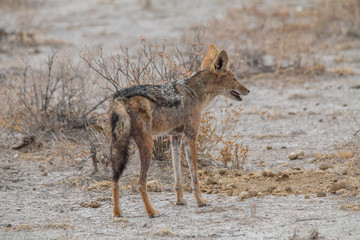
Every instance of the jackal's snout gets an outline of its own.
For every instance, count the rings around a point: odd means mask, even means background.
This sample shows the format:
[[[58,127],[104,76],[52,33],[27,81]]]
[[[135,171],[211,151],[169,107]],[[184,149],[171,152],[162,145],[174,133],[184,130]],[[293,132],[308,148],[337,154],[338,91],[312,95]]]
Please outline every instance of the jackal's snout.
[[[245,96],[249,94],[250,91],[245,87],[237,80],[237,86],[230,91],[230,94],[234,97],[235,97],[236,100],[240,101],[242,100],[241,96]]]
[[[249,91],[246,87],[245,90],[242,91],[242,95],[245,96],[246,96],[250,93],[250,89]]]
[[[244,96],[248,95],[250,91],[246,87],[242,85],[238,79],[236,79],[237,83],[237,87],[236,85],[237,90],[240,94],[240,95]]]
[[[230,93],[234,98],[235,96],[235,100],[242,101],[242,100],[241,96],[245,96],[249,94],[247,93],[251,92],[247,89],[246,90],[242,89],[243,90],[231,90]]]

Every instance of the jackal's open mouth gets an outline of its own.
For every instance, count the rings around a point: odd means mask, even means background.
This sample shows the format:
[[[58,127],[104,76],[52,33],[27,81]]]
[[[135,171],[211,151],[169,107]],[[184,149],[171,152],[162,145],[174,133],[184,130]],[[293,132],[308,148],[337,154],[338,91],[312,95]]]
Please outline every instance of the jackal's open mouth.
[[[236,92],[238,91],[233,90],[229,92],[232,94],[230,95],[233,95],[237,100],[241,101],[243,99],[240,97],[240,93]]]

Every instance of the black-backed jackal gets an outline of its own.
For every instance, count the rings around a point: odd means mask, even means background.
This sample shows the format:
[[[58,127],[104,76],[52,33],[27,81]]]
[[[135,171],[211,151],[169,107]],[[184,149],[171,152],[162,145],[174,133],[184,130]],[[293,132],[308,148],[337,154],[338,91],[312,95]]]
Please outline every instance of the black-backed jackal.
[[[218,51],[215,45],[210,45],[200,70],[190,77],[176,82],[157,85],[141,85],[123,89],[119,91],[112,96],[109,114],[110,120],[111,141],[110,158],[113,169],[113,216],[120,217],[123,213],[119,206],[119,190],[118,181],[128,161],[128,152],[130,140],[133,139],[139,150],[141,166],[138,188],[145,206],[146,211],[149,217],[157,217],[160,212],[153,208],[149,200],[146,187],[147,177],[152,157],[153,135],[171,135],[172,157],[177,198],[176,204],[181,205],[186,204],[183,194],[180,168],[180,145],[183,134],[185,135],[184,142],[185,150],[191,175],[193,193],[199,207],[209,205],[209,201],[203,198],[200,189],[197,171],[196,154],[196,142],[202,114],[212,100],[218,95],[222,95],[238,101],[242,100],[241,95],[247,95],[250,91],[239,83],[235,75],[229,68],[229,58],[226,50]]]

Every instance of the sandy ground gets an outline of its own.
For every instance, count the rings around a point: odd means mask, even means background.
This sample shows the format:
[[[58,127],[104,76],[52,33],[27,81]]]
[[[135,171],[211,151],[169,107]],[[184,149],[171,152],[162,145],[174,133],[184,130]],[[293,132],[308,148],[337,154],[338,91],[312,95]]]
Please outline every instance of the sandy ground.
[[[308,200],[302,195],[294,195],[286,197],[267,196],[262,198],[253,198],[240,201],[237,196],[205,195],[212,203],[210,207],[198,208],[191,193],[184,194],[188,201],[186,206],[174,206],[175,194],[172,190],[158,193],[151,192],[150,197],[155,207],[161,211],[161,217],[154,219],[149,219],[145,214],[140,196],[137,192],[126,191],[122,192],[121,203],[127,217],[115,223],[111,217],[112,208],[110,188],[87,190],[76,187],[73,182],[74,170],[64,166],[48,165],[38,162],[17,159],[1,165],[1,223],[3,227],[1,235],[3,239],[156,239],[162,237],[180,239],[188,238],[205,239],[227,238],[232,239],[288,239],[295,235],[308,238],[315,231],[322,237],[326,239],[358,239],[359,233],[358,224],[360,217],[358,212],[340,210],[340,206],[349,204],[359,199],[354,197],[346,198],[333,195],[323,198],[318,198],[312,195]],[[97,208],[85,208],[81,206],[82,202],[88,203],[95,200],[101,206]]]
[[[191,193],[185,193],[188,203],[185,207],[174,205],[175,193],[172,189],[172,180],[164,181],[171,178],[172,171],[167,162],[165,175],[170,177],[162,179],[165,192],[150,192],[150,200],[161,213],[160,218],[152,219],[147,218],[139,193],[123,189],[121,196],[121,204],[126,217],[118,221],[112,219],[111,191],[108,185],[111,173],[103,170],[97,175],[91,175],[91,166],[89,162],[81,172],[57,159],[50,162],[43,159],[26,159],[27,154],[9,149],[16,142],[16,136],[1,130],[0,192],[0,235],[2,239],[179,239],[189,238],[202,239],[334,239],[360,239],[360,212],[345,208],[359,203],[360,178],[340,175],[335,167],[325,173],[323,190],[327,192],[326,197],[317,197],[316,192],[295,190],[305,182],[292,183],[293,192],[280,197],[295,176],[289,172],[289,181],[274,181],[279,194],[263,194],[257,197],[241,200],[233,194],[204,194],[213,204],[208,207],[198,208]],[[250,149],[244,172],[287,171],[297,168],[317,171],[320,161],[312,161],[318,154],[337,153],[340,144],[355,140],[354,133],[360,128],[352,116],[359,118],[360,110],[360,90],[354,87],[360,85],[358,76],[329,76],[324,75],[301,84],[279,85],[273,78],[249,81],[244,84],[252,91],[241,104],[233,106],[243,108],[238,131],[245,135],[243,140]],[[43,61],[50,49],[44,42],[58,42],[58,47],[73,50],[75,54],[86,45],[116,49],[120,46],[135,47],[139,41],[140,36],[160,40],[166,38],[176,42],[187,28],[215,15],[221,16],[227,7],[239,5],[239,1],[153,1],[153,8],[143,10],[141,1],[35,1],[36,5],[23,10],[9,12],[5,9],[0,9],[0,27],[9,32],[17,31],[20,25],[35,34],[35,39],[43,44],[27,47],[30,61]],[[21,56],[17,54],[25,49],[3,49],[0,55],[0,70],[5,71],[17,65]],[[239,191],[248,177],[252,187],[260,193],[261,186],[272,179],[247,175],[239,179]],[[331,194],[326,189],[337,180],[347,182],[347,189],[340,194]],[[289,153],[297,149],[304,150],[305,158],[292,161],[288,158]],[[354,60],[350,63],[355,72],[360,72],[359,62]],[[154,174],[159,172],[159,163],[155,161],[151,170]],[[353,56],[354,52],[341,52],[346,56]],[[95,208],[85,206],[95,200]],[[220,100],[214,110],[223,107]],[[94,184],[105,180],[103,187]],[[133,162],[134,168],[129,167],[128,174],[137,167]],[[309,186],[314,189],[317,182]],[[160,178],[153,174],[150,178]]]

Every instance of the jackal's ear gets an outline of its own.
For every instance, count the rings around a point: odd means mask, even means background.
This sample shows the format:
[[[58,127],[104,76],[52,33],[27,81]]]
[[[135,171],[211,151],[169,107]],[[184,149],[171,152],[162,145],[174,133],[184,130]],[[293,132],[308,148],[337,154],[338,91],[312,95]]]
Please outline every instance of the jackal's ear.
[[[201,70],[203,70],[211,66],[211,65],[215,60],[218,54],[218,51],[215,45],[216,44],[211,44],[209,47],[207,54],[206,54],[201,66]]]
[[[214,60],[212,67],[211,65],[211,70],[218,74],[218,73],[225,72],[229,70],[229,58],[227,52],[224,50],[222,50],[218,55],[215,61]]]

